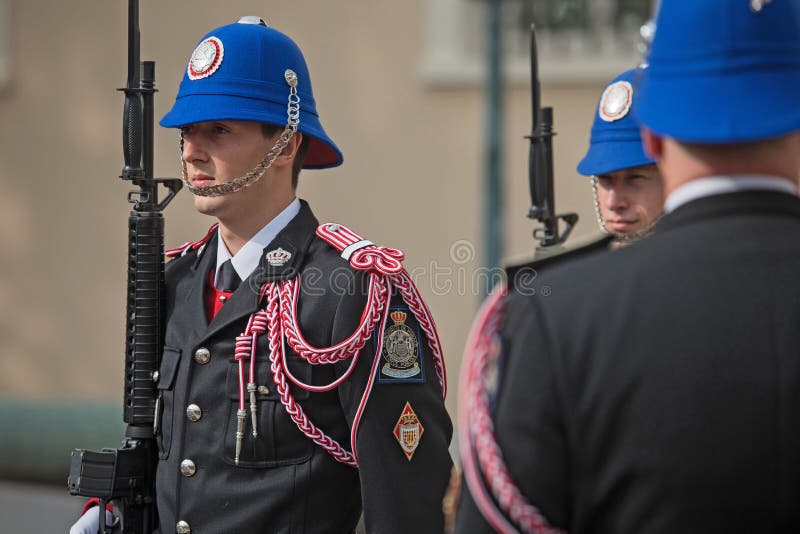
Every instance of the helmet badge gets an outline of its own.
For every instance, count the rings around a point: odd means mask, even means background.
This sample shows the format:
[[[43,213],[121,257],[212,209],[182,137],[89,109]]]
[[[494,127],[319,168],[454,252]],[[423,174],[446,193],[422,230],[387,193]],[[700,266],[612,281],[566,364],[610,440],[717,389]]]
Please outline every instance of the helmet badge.
[[[204,40],[196,47],[191,56],[187,68],[187,72],[190,79],[195,80],[205,78],[213,74],[218,69],[222,62],[224,54],[224,50],[223,43],[217,38],[212,36]]]
[[[633,88],[629,82],[625,81],[618,81],[608,86],[602,94],[598,111],[600,118],[607,122],[614,122],[623,118],[627,115],[632,103]]]

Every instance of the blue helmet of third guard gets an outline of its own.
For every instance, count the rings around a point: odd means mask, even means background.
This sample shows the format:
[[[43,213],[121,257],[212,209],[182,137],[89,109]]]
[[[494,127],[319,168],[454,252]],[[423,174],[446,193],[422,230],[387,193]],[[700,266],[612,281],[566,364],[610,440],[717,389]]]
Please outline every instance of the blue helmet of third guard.
[[[608,84],[600,97],[591,131],[589,149],[577,167],[579,173],[586,176],[594,176],[611,173],[618,170],[655,163],[644,151],[638,124],[633,118],[631,111],[636,82],[642,71],[641,67],[622,72]]]
[[[298,131],[311,138],[303,168],[327,168],[342,164],[342,153],[326,133],[321,124],[313,95],[309,72],[301,50],[288,36],[268,26],[259,17],[243,17],[237,22],[214,29],[202,38],[190,56],[173,108],[160,120],[160,125],[167,128],[178,127],[199,122],[219,120],[244,120],[286,126],[288,122],[287,116],[299,101]]]
[[[643,73],[635,102],[637,120],[655,133],[685,142],[706,143],[730,143],[754,141],[776,137],[800,130],[800,0],[723,0],[681,1],[661,1],[656,18],[656,31],[647,59],[649,66]]]

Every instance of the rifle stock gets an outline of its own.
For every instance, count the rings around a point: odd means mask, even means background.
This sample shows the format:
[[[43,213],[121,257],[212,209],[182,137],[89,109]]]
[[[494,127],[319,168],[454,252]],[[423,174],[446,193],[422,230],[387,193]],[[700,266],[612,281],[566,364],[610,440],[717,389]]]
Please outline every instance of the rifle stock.
[[[155,385],[164,343],[165,315],[165,298],[164,221],[162,211],[182,187],[180,179],[153,178],[153,96],[155,90],[155,63],[140,61],[140,36],[138,18],[138,0],[129,0],[128,63],[127,86],[121,89],[125,94],[123,117],[123,144],[124,166],[120,177],[138,187],[128,192],[128,201],[134,205],[129,215],[128,232],[128,259],[123,419],[127,426],[121,448],[106,448],[99,452],[75,449],[72,454],[68,486],[71,494],[100,499],[99,515],[104,520],[106,502],[113,501],[120,524],[115,530],[128,534],[147,534],[153,532],[158,523],[155,505],[155,470],[158,462],[157,427],[159,402]],[[164,184],[170,192],[159,204],[158,184]],[[110,533],[112,529],[101,522],[100,533]]]

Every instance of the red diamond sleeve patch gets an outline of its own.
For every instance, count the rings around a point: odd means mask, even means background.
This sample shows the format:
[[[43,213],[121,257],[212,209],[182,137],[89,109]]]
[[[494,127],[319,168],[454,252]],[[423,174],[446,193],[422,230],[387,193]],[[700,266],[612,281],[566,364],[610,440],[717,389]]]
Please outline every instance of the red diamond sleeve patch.
[[[405,406],[394,428],[393,433],[409,461],[411,460],[420,442],[424,429],[416,414],[412,408],[410,402],[406,402]]]

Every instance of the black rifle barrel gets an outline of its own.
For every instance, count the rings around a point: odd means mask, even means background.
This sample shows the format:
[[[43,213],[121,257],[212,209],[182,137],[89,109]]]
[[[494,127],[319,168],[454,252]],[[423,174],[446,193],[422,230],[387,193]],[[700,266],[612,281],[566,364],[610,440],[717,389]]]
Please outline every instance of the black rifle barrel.
[[[557,215],[555,211],[554,186],[554,173],[552,139],[555,134],[553,130],[553,107],[542,108],[540,102],[540,87],[538,71],[538,51],[534,24],[531,26],[530,56],[531,66],[531,98],[532,128],[530,136],[525,136],[530,140],[529,153],[529,186],[531,201],[528,217],[542,223],[544,228],[534,229],[534,237],[539,240],[542,247],[557,245],[565,241],[577,220],[577,214],[572,213]],[[559,235],[559,219],[565,220],[566,226],[563,234]]]
[[[532,117],[531,121],[532,127],[532,136],[536,134],[540,125],[540,91],[541,91],[538,73],[538,50],[534,25],[531,25],[530,55],[531,83],[531,98],[532,104],[531,109]]]

